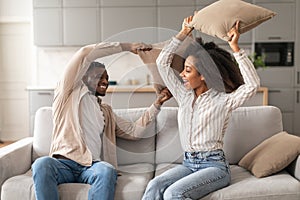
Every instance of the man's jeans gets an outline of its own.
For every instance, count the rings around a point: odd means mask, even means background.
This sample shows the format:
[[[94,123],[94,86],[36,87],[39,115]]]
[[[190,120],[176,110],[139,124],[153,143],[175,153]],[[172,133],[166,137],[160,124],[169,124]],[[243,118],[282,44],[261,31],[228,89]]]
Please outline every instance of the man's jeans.
[[[188,152],[185,152],[183,164],[175,167],[171,169],[156,177],[150,181],[147,187],[144,195],[142,200],[160,200],[193,199],[198,199],[212,192],[222,188],[229,185],[231,179],[230,174],[230,169],[228,163],[225,159],[224,154],[222,150],[214,150],[216,151],[200,152],[196,152],[192,153]]]
[[[64,183],[86,183],[91,185],[88,195],[89,200],[99,199],[108,200],[113,200],[114,198],[115,186],[117,178],[117,172],[113,166],[106,162],[93,162],[92,166],[89,167],[83,166],[71,160],[63,159],[58,159],[46,156],[38,159],[33,163],[32,168],[36,199],[39,200],[58,200],[59,198],[58,190],[57,185]]]

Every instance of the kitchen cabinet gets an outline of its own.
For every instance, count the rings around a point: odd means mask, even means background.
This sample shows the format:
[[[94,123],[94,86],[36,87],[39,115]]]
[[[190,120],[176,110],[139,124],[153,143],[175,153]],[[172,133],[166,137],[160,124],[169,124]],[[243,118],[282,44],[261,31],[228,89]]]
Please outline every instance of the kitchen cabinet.
[[[189,16],[194,14],[195,9],[194,5],[190,6],[164,6],[158,7],[158,27],[163,28],[171,29],[173,31],[179,32],[182,26],[183,19]],[[173,37],[175,35],[174,33]]]
[[[57,8],[61,7],[62,3],[62,0],[33,0],[33,7],[36,8]]]
[[[29,118],[30,124],[29,123],[30,134],[33,135],[34,125],[34,120],[36,111],[41,107],[46,106],[52,106],[53,99],[54,95],[54,90],[49,88],[49,89],[32,88],[28,88],[29,102],[29,114],[30,120]]]
[[[294,106],[294,88],[269,88],[269,105],[272,105],[277,107],[280,109],[282,113],[283,125],[284,130],[290,133],[294,133],[294,125],[293,121],[295,113]]]
[[[300,88],[296,88],[295,91],[295,95],[294,99],[295,103],[294,104],[294,108],[295,112],[293,120],[294,128],[293,132],[291,133],[295,133],[293,134],[300,136]]]
[[[294,117],[297,113],[294,108],[295,101],[294,100],[295,96],[294,79],[294,67],[268,67],[264,69],[261,68],[257,69],[258,74],[260,78],[262,86],[268,87],[268,100],[269,104],[277,107],[281,110],[282,114],[284,130],[293,133],[294,129]]]
[[[181,6],[179,7],[184,6],[190,6],[194,7],[195,6],[195,2],[197,1],[193,0],[184,0],[186,1],[178,0],[157,0],[157,5],[160,6]]]
[[[268,42],[295,41],[295,13],[296,15],[295,3],[291,2],[287,2],[281,3],[283,2],[274,3],[274,1],[270,1],[265,3],[261,2],[260,2],[256,4],[260,6],[271,10],[277,13],[277,15],[271,19],[265,22],[264,22],[262,26],[258,26],[254,31],[255,42]]]
[[[294,51],[295,58],[294,56],[295,66],[295,85],[296,87],[300,87],[300,1],[296,1],[296,8],[297,12],[296,13],[296,36],[294,48],[295,48],[294,50],[295,52]]]
[[[77,45],[78,46],[88,44],[96,43],[100,41],[99,8],[63,8],[63,36],[64,45],[69,46]]]
[[[149,34],[146,30],[143,35],[138,34],[132,29],[138,29],[146,27],[145,30],[149,27],[157,27],[157,17],[156,7],[106,7],[101,9],[101,29],[102,41],[106,40],[111,41],[127,41],[131,42],[135,41],[139,41],[141,38],[146,40],[140,40],[146,42],[157,42],[156,33],[151,31]],[[150,35],[150,41],[146,39]],[[151,40],[154,36],[154,40]],[[130,38],[134,39],[133,41]]]
[[[265,68],[259,68],[258,67],[257,72],[260,78],[261,84],[263,86],[265,86],[269,88],[276,88],[280,87],[287,88],[292,88],[294,85],[294,67],[267,67]]]
[[[97,0],[63,0],[63,7],[75,7],[79,8],[92,7],[90,8],[94,7],[94,8],[99,6],[99,1]]]
[[[87,44],[99,42],[100,38],[99,11],[98,4],[98,0],[83,0],[69,1],[71,0],[55,1],[53,2],[44,0],[44,1],[40,2],[37,0],[34,3],[33,13],[34,35],[34,43],[38,46],[79,46]]]
[[[136,7],[145,6],[156,6],[156,0],[100,0],[100,5],[103,7],[118,7],[123,6],[128,7],[138,6]]]
[[[33,11],[33,21],[34,27],[33,25],[34,37],[34,43],[38,46],[59,46],[63,45],[63,37],[62,16],[62,8],[35,8]]]

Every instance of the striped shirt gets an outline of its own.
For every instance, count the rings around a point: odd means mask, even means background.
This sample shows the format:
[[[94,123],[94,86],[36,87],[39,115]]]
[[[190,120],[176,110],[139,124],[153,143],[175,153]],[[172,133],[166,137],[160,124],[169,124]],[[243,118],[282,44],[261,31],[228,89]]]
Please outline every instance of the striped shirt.
[[[260,84],[260,80],[252,63],[243,50],[233,54],[239,65],[245,83],[233,92],[231,93],[220,92],[212,88],[198,96],[194,104],[193,103],[195,95],[194,90],[187,90],[182,83],[177,77],[170,66],[172,61],[173,55],[180,45],[181,41],[175,38],[172,38],[171,42],[162,50],[156,62],[157,62],[159,72],[166,85],[172,93],[179,105],[178,114],[178,120],[180,139],[183,150],[188,152],[209,151],[223,148],[223,140],[225,131],[228,125],[229,118],[233,110],[243,104],[248,99],[255,94]]]

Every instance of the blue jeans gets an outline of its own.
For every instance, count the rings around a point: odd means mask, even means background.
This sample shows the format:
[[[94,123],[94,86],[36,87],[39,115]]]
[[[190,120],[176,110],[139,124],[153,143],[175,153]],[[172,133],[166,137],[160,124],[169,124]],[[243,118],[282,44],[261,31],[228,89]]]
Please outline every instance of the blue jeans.
[[[83,166],[71,160],[63,159],[58,159],[46,156],[39,158],[33,163],[32,168],[36,199],[39,200],[58,200],[59,198],[58,190],[57,185],[64,183],[86,183],[91,185],[88,195],[89,200],[99,199],[108,200],[114,200],[115,185],[117,180],[117,172],[113,166],[106,162],[93,162],[92,166],[88,167],[87,166]]]
[[[231,180],[230,171],[229,165],[225,158],[224,154],[222,150],[214,150],[216,151],[200,152],[196,152],[192,153],[188,152],[185,152],[184,157],[183,164],[175,167],[167,171],[151,180],[147,186],[146,190],[142,199],[145,200],[167,200],[198,199],[203,197],[211,192],[215,191],[229,185]]]

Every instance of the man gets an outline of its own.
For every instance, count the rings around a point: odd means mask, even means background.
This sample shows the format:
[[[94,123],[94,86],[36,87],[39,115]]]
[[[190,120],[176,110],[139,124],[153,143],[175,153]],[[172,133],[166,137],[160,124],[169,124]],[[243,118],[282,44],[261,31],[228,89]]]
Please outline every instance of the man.
[[[105,96],[108,85],[108,75],[104,65],[93,61],[98,58],[125,51],[129,51],[136,54],[138,50],[148,50],[152,47],[141,43],[116,43],[102,43],[86,46],[77,51],[68,63],[62,78],[59,82],[55,92],[53,106],[53,119],[54,125],[53,134],[50,152],[50,156],[47,156],[37,159],[32,166],[36,200],[52,199],[51,200],[59,199],[57,185],[71,182],[86,183],[91,185],[87,199],[104,199],[110,200],[114,199],[115,185],[117,178],[116,136],[128,139],[138,139],[142,137],[144,128],[153,120],[159,111],[161,105],[172,96],[167,89],[162,90],[160,94],[153,104],[148,109],[136,122],[130,122],[115,115],[109,105],[103,104],[98,96]]]

